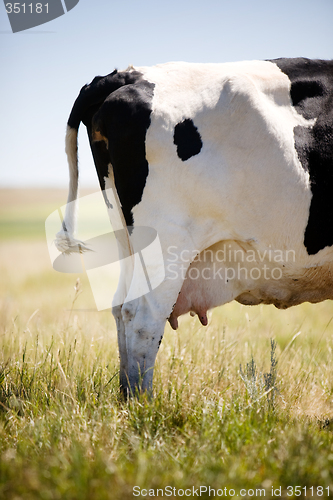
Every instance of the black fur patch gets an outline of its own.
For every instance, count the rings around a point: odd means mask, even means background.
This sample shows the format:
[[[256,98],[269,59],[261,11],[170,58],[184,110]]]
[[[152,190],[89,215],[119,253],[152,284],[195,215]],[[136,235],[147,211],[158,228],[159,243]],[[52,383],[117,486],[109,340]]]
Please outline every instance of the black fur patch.
[[[93,118],[93,128],[99,131],[108,141],[108,153],[113,169],[115,184],[122,208],[127,226],[133,225],[132,208],[141,201],[143,192],[148,174],[148,163],[146,159],[145,139],[147,130],[150,124],[151,105],[154,85],[142,79],[133,84],[124,86],[108,96]]]
[[[175,126],[174,133],[174,143],[177,147],[177,155],[183,162],[194,156],[200,153],[203,144],[201,138],[200,134],[191,119],[185,119],[183,122],[179,123]]]
[[[97,77],[88,85],[83,87],[74,105],[67,125],[77,129],[81,120],[86,125],[101,189],[105,189],[104,177],[108,177],[108,163],[112,164],[116,187],[127,226],[133,225],[132,208],[141,201],[143,192],[148,174],[148,163],[146,159],[145,143],[146,133],[149,126],[154,85],[144,80],[141,73],[136,71],[128,72],[119,72],[115,71],[104,77]],[[108,141],[108,148],[104,141],[93,142],[93,132],[99,131]]]
[[[128,72],[119,72],[115,70],[111,73],[103,77],[99,76],[95,77],[90,84],[83,86],[72,108],[68,121],[68,125],[73,128],[78,129],[81,121],[87,126],[91,123],[91,119],[93,115],[98,109],[107,97],[113,92],[122,86],[135,83],[142,78],[142,74],[136,71]]]
[[[108,151],[106,147],[106,143],[104,141],[94,142],[92,139],[91,125],[87,127],[90,144],[91,149],[100,185],[103,192],[105,202],[107,206],[109,206],[109,202],[107,198],[104,193],[105,187],[105,177],[108,177],[108,165],[110,162]]]
[[[304,237],[304,244],[309,255],[315,254],[322,249],[333,245],[333,61],[300,59],[278,59],[272,61],[287,75],[291,82],[291,89],[290,94],[292,103],[296,110],[307,119],[316,119],[315,125],[311,128],[297,126],[294,130],[295,149],[304,169],[309,173],[311,184],[312,197],[308,222]]]

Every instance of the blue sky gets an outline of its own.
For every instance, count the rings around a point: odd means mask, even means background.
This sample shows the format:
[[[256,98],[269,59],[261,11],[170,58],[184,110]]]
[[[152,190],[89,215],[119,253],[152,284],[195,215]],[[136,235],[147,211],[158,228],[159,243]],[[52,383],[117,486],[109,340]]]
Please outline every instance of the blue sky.
[[[73,103],[81,87],[95,76],[107,74],[115,68],[123,69],[130,65],[149,65],[172,60],[183,60],[197,62],[216,62],[283,57],[333,58],[333,0],[207,0],[203,1],[173,0],[162,2],[155,0],[126,1],[98,0],[80,0],[77,6],[60,18],[25,32],[12,34],[3,3],[0,4],[0,23],[1,111],[0,134],[0,186],[48,186],[60,187],[67,186],[68,174],[64,146],[64,137],[67,119]],[[98,185],[84,126],[79,133],[79,145],[81,185],[94,187]]]

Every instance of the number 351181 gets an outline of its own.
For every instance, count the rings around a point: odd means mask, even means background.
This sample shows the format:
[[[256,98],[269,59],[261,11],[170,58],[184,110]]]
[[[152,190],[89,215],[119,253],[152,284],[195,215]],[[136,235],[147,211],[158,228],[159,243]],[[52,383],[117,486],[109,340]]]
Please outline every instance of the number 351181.
[[[35,13],[33,12],[40,13],[48,13],[48,3],[44,4],[40,3],[32,4],[33,3],[28,4],[24,3],[6,3],[5,8],[6,6],[6,12],[9,14],[13,13],[17,14],[21,12],[22,13]]]

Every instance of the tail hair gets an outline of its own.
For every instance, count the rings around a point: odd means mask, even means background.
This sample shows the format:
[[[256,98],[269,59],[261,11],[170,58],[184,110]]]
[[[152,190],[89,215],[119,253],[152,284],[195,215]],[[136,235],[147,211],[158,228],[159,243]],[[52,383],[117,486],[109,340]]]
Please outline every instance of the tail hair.
[[[67,156],[69,171],[69,175],[70,179],[69,184],[69,190],[65,214],[62,224],[62,229],[56,234],[55,245],[60,252],[66,253],[81,252],[89,249],[85,244],[85,243],[75,238],[76,220],[77,215],[78,181],[79,174],[78,169],[78,151],[77,142],[78,130],[67,125],[66,140],[66,145],[65,149]]]

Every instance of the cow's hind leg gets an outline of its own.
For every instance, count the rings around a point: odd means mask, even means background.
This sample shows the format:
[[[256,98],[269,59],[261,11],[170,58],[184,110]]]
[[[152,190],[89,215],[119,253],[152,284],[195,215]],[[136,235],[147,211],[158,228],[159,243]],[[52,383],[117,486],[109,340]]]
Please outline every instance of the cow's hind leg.
[[[191,256],[194,252],[193,243],[182,229],[168,228],[165,223],[161,230],[156,232],[160,235],[161,248],[163,252],[163,257],[158,263],[157,252],[153,250],[149,255],[145,254],[145,273],[143,273],[141,261],[138,257],[135,262],[132,281],[126,299],[122,308],[122,317],[125,327],[125,331],[127,355],[127,389],[130,394],[134,394],[138,391],[151,393],[152,388],[154,364],[163,337],[165,325],[175,305],[184,280],[185,269],[181,257],[181,250],[187,249]],[[163,275],[165,276],[158,285],[155,280],[154,287],[150,286],[150,291],[142,293],[145,276],[156,278]],[[173,249],[180,249],[176,259],[177,250],[172,253],[172,261],[164,241],[170,241],[174,243]]]
[[[153,317],[151,306],[146,296],[124,304],[122,310],[122,314],[125,330],[127,353],[127,369],[125,385],[125,390],[130,396],[135,395],[139,392],[144,392],[151,393],[152,389],[153,381],[154,366],[158,350],[163,337],[166,320],[166,318]]]
[[[125,329],[125,325],[122,314],[122,308],[127,294],[133,271],[133,263],[132,259],[122,259],[126,253],[124,238],[121,237],[125,235],[124,231],[118,231],[116,234],[118,235],[117,239],[120,261],[120,269],[121,269],[118,287],[115,295],[113,301],[112,313],[116,322],[117,330],[118,344],[120,363],[119,379],[120,391],[123,396],[127,397],[128,378],[127,374],[128,370],[127,347]]]
[[[127,388],[128,384],[127,375],[127,368],[128,364],[127,359],[127,350],[125,332],[125,325],[122,316],[122,305],[117,305],[112,308],[112,312],[116,322],[119,353],[120,363],[119,379],[120,389],[121,394],[126,397],[127,395]]]

